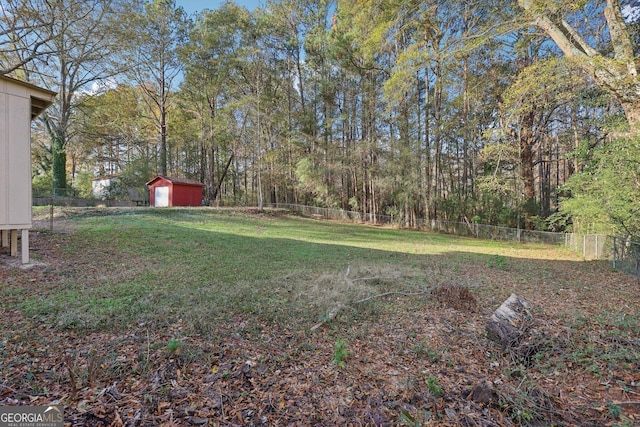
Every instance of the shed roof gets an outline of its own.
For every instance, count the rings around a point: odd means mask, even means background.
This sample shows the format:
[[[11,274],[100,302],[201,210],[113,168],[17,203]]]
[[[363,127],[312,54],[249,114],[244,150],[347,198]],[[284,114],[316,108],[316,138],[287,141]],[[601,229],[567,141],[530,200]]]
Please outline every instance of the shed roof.
[[[31,103],[31,119],[34,119],[53,103],[53,99],[57,93],[37,86],[28,82],[26,82],[4,75],[0,75],[0,79],[29,89],[32,102]]]
[[[154,178],[146,183],[147,186],[149,186],[161,179],[167,180],[173,184],[187,185],[194,186],[204,187],[204,184],[198,181],[186,179],[178,178],[172,178],[160,175],[159,175]]]

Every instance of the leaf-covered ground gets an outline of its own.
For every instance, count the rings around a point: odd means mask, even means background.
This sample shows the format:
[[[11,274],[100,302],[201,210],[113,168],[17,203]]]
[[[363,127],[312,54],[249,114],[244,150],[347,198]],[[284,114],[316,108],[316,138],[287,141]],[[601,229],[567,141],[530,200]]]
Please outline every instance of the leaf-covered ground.
[[[355,425],[458,425],[481,426],[536,425],[636,425],[640,419],[640,289],[637,280],[611,270],[610,265],[583,261],[560,248],[475,241],[414,232],[323,222],[277,214],[218,213],[202,221],[166,214],[143,217],[159,228],[147,228],[126,215],[114,218],[99,211],[57,220],[53,232],[43,227],[32,233],[33,266],[21,268],[8,256],[0,254],[0,405],[63,404],[69,425]],[[506,350],[486,337],[485,326],[490,315],[512,292],[524,296],[534,307],[527,343]],[[184,238],[188,224],[201,229]],[[249,236],[244,250],[232,246]],[[202,230],[212,233],[207,240],[197,240]],[[170,269],[157,260],[175,259]],[[244,257],[246,261],[236,266],[232,260]],[[212,258],[200,265],[205,253]],[[219,290],[231,283],[228,293]],[[215,264],[216,272],[205,270]]]

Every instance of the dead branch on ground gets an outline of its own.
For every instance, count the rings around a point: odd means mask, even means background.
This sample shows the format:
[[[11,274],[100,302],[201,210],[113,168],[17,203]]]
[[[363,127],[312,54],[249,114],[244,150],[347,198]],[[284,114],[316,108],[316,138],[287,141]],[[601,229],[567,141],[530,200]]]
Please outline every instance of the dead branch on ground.
[[[353,302],[349,304],[341,304],[331,309],[324,319],[310,328],[311,333],[312,332],[334,319],[339,312],[346,308],[349,308],[375,299],[382,298],[393,295],[410,297],[411,296],[421,296],[426,294],[431,291],[431,288],[424,287],[420,292],[409,292],[391,291],[369,296]],[[393,278],[372,277],[358,278],[353,279],[349,278],[351,266],[349,265],[345,274],[344,279],[348,287],[352,286],[354,281],[383,280],[388,280]]]

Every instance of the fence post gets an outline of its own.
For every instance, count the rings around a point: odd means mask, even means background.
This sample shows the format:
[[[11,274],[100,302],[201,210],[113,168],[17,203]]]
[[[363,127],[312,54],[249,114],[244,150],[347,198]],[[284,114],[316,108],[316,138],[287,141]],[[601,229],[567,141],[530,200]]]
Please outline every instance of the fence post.
[[[583,235],[583,257],[586,258],[586,235]]]
[[[50,203],[50,211],[49,224],[49,228],[52,232],[54,225],[54,213],[55,193],[55,187],[52,192]]]
[[[613,268],[615,271],[616,267],[617,249],[617,239],[614,235],[613,240]]]

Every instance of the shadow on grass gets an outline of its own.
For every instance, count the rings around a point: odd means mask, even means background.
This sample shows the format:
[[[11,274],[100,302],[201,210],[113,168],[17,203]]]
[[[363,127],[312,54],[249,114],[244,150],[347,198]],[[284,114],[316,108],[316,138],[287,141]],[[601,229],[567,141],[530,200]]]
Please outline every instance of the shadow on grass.
[[[559,304],[569,310],[587,306],[593,302],[594,293],[606,291],[599,275],[607,274],[610,294],[638,304],[637,297],[629,290],[627,277],[608,272],[608,267],[592,262],[540,259],[557,250],[558,257],[569,257],[559,248],[486,241],[386,228],[320,221],[296,217],[258,216],[209,210],[136,209],[113,215],[92,215],[85,210],[77,219],[78,232],[72,234],[39,236],[40,239],[59,238],[60,252],[44,255],[53,267],[50,283],[41,283],[37,290],[25,288],[19,308],[27,316],[63,329],[85,330],[126,328],[133,325],[145,324],[160,328],[181,320],[198,332],[205,332],[217,323],[249,316],[295,328],[307,328],[337,307],[344,307],[371,296],[392,292],[423,295],[406,298],[406,305],[387,305],[374,298],[368,305],[368,310],[414,309],[425,303],[431,288],[452,284],[469,287],[487,309],[496,307],[513,291],[544,304]],[[9,285],[0,294],[11,291]]]

